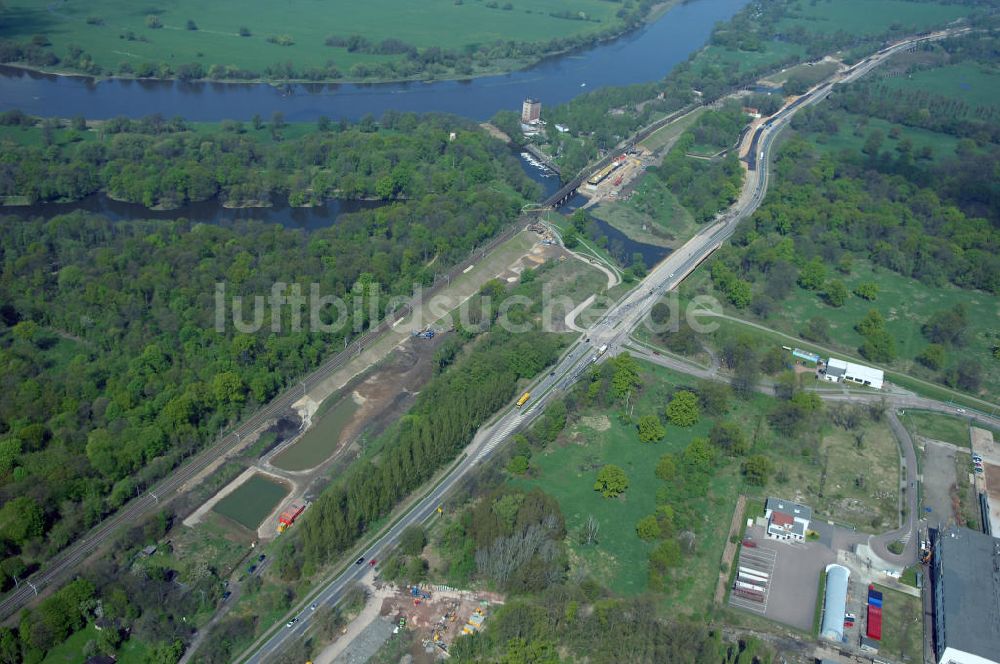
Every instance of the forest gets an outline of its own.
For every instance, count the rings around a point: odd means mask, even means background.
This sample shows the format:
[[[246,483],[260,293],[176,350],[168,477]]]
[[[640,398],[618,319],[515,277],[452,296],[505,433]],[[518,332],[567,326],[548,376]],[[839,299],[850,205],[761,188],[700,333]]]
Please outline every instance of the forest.
[[[387,294],[408,295],[414,283],[430,284],[435,276],[429,261],[453,264],[518,216],[520,197],[468,182],[468,169],[452,191],[341,216],[335,226],[310,234],[252,221],[228,227],[191,224],[185,221],[117,222],[77,213],[48,221],[6,218],[0,239],[2,310],[0,345],[4,393],[0,401],[0,527],[4,557],[31,567],[62,547],[215,436],[220,429],[274,397],[286,385],[343,346],[343,336],[356,333],[347,320],[331,334],[292,328],[290,307],[281,310],[282,334],[273,334],[269,325],[254,333],[240,333],[228,324],[222,334],[213,328],[215,283],[224,282],[231,296],[268,294],[275,282],[298,284],[306,294],[315,282],[324,296],[363,297],[377,283]],[[1,579],[5,588],[14,581],[5,572]]]
[[[444,200],[475,196],[495,182],[503,182],[529,200],[537,197],[537,186],[525,176],[505,145],[489,137],[470,121],[453,116],[386,112],[377,124],[370,116],[353,125],[322,119],[315,125],[288,125],[278,111],[266,122],[258,116],[248,125],[230,120],[216,125],[191,125],[178,117],[168,120],[156,115],[137,120],[119,118],[92,124],[79,117],[68,123],[53,119],[38,120],[14,110],[0,115],[0,125],[9,128],[0,135],[0,195],[27,203],[77,200],[102,190],[112,198],[163,209],[218,197],[221,203],[232,207],[267,206],[275,196],[286,196],[292,206],[321,205],[327,199],[407,200],[437,208]]]

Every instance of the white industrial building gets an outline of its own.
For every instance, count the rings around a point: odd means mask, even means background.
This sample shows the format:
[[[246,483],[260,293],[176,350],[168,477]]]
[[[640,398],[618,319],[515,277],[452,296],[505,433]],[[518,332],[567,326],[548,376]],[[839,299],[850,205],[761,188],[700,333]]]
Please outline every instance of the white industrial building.
[[[850,572],[846,567],[838,564],[831,564],[826,567],[827,580],[825,588],[824,611],[820,635],[824,638],[840,643],[844,641],[844,622]]]
[[[884,381],[884,371],[831,357],[820,370],[820,374],[824,380],[835,382],[848,381],[878,389],[882,388]]]
[[[766,534],[770,538],[784,540],[804,541],[811,518],[811,508],[800,504],[772,497],[768,497],[765,506],[765,518],[767,522]]]

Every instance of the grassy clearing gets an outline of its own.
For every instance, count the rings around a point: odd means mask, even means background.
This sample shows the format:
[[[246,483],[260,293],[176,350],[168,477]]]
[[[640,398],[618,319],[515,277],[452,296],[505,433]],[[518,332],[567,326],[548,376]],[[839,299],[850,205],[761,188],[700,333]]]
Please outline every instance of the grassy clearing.
[[[513,3],[508,11],[494,3],[473,1],[457,4],[452,0],[427,0],[417,3],[394,0],[331,4],[322,0],[301,0],[292,6],[258,0],[205,3],[189,0],[141,4],[115,0],[97,0],[87,3],[60,3],[57,10],[38,0],[13,0],[5,4],[8,18],[0,27],[0,38],[27,41],[35,34],[44,33],[52,43],[53,52],[62,58],[71,44],[80,46],[99,66],[116,71],[120,63],[167,62],[173,65],[192,63],[233,65],[258,72],[279,62],[291,61],[298,68],[324,66],[329,59],[344,73],[354,64],[401,60],[406,56],[368,54],[324,45],[325,37],[362,35],[374,43],[393,38],[421,48],[456,49],[503,40],[546,42],[553,38],[593,33],[619,24],[615,15],[618,5],[598,0],[535,0],[530,3]],[[549,15],[554,12],[582,12],[593,20],[569,20]],[[268,42],[269,37],[287,35],[295,43],[285,46]],[[155,30],[146,26],[148,16],[157,16],[163,27]],[[249,29],[250,36],[240,37],[240,27]],[[195,22],[196,30],[187,29],[188,20]]]
[[[896,525],[899,478],[899,455],[897,443],[886,422],[865,422],[859,430],[863,436],[862,445],[858,446],[854,433],[826,425],[814,436],[807,436],[805,441],[790,441],[778,436],[773,439],[768,452],[777,470],[768,486],[768,494],[786,496],[812,507],[816,513],[866,531],[878,531]]]
[[[875,584],[883,594],[882,625],[882,638],[879,651],[880,655],[888,656],[898,661],[919,662],[923,656],[923,608],[921,599],[904,593]]]
[[[261,522],[277,505],[287,494],[287,487],[259,474],[255,474],[234,491],[217,503],[212,510],[227,517],[251,530],[256,531]]]
[[[882,119],[843,112],[838,112],[837,116],[838,120],[838,131],[831,134],[821,134],[811,135],[814,144],[821,153],[835,154],[845,150],[855,154],[860,154],[865,141],[870,132],[877,128],[886,139],[881,150],[895,153],[896,146],[905,138],[912,142],[913,154],[919,155],[924,148],[930,148],[935,160],[955,158],[955,150],[959,141],[957,137],[924,129],[896,124]],[[898,139],[891,135],[892,131],[899,131]]]
[[[944,415],[935,412],[911,410],[906,410],[902,420],[910,431],[919,435],[953,444],[961,447],[970,448],[969,422],[963,418]]]
[[[972,106],[1000,106],[1000,71],[988,68],[975,62],[963,62],[957,64],[917,71],[905,77],[889,78],[884,81],[891,89],[908,90],[924,90],[931,93],[962,101]]]
[[[536,474],[531,479],[514,481],[517,485],[541,488],[559,500],[569,529],[572,561],[614,591],[626,595],[635,595],[646,591],[648,570],[647,558],[654,545],[640,540],[635,531],[636,521],[655,511],[657,491],[665,484],[652,473],[657,461],[663,453],[682,451],[694,437],[706,436],[713,422],[706,418],[687,430],[667,424],[667,437],[657,444],[640,443],[633,424],[625,424],[601,410],[584,413],[580,421],[568,428],[563,441],[534,456],[531,461]],[[685,557],[683,571],[676,572],[668,584],[666,596],[674,610],[690,614],[707,610],[711,604],[727,533],[727,527],[707,527],[698,537],[696,553]],[[729,524],[742,483],[736,462],[721,462],[703,506],[706,523]],[[660,411],[674,387],[691,385],[690,378],[653,365],[641,364],[645,386],[634,411],[635,417]],[[597,469],[608,463],[623,467],[630,480],[629,488],[621,499],[606,499],[592,489]],[[579,545],[574,536],[592,514],[600,524],[599,544],[590,546]],[[738,419],[759,409],[762,403],[752,402],[731,415]]]
[[[700,52],[693,66],[702,71],[717,67],[725,69],[734,68],[738,71],[745,71],[768,65],[776,65],[793,57],[798,58],[805,58],[805,50],[802,46],[788,42],[769,41],[764,43],[762,51],[743,51],[712,45],[707,46]]]
[[[630,238],[638,242],[676,249],[696,233],[699,227],[690,214],[655,174],[646,174],[641,177],[632,197],[626,201],[603,202],[590,209],[591,214],[623,232]]]
[[[706,107],[699,107],[686,116],[658,130],[642,141],[639,145],[646,148],[654,153],[664,148],[671,143],[685,131],[696,123],[698,119],[707,109]]]
[[[955,462],[956,484],[952,496],[953,508],[957,508],[957,519],[958,525],[981,531],[981,522],[979,502],[975,487],[968,479],[973,472],[971,453],[958,452],[955,456]]]
[[[787,68],[762,80],[778,85],[783,85],[790,77],[800,75],[804,77],[808,80],[820,81],[832,75],[838,68],[838,64],[834,62],[824,62],[814,63],[804,63]]]
[[[833,33],[842,30],[855,35],[875,35],[883,33],[892,26],[903,26],[907,32],[915,32],[951,21],[967,14],[969,9],[956,5],[909,2],[901,0],[838,0],[834,2],[809,2],[797,3],[785,18],[778,22],[778,28],[785,30],[801,27],[808,31],[823,34]]]
[[[997,365],[991,350],[997,342],[996,330],[1000,328],[1000,299],[983,292],[961,289],[952,285],[930,286],[858,260],[853,265],[849,276],[831,272],[830,278],[840,278],[851,292],[858,283],[870,281],[877,283],[879,290],[877,298],[873,303],[851,294],[842,308],[830,307],[814,292],[795,287],[771,317],[761,323],[765,326],[795,337],[804,322],[815,316],[828,319],[830,327],[830,341],[823,345],[856,358],[863,339],[853,327],[872,309],[878,310],[886,320],[886,328],[894,338],[898,358],[886,367],[926,380],[933,380],[934,374],[916,362],[915,358],[929,343],[921,332],[921,327],[935,312],[948,309],[959,303],[964,303],[969,311],[967,341],[963,348],[948,350],[946,363],[950,364],[960,358],[972,357],[984,366],[982,399],[1000,393],[1000,371],[987,369]],[[712,292],[707,268],[699,268],[691,285],[698,292]],[[725,304],[726,313],[742,318],[752,318],[752,313],[736,310]]]

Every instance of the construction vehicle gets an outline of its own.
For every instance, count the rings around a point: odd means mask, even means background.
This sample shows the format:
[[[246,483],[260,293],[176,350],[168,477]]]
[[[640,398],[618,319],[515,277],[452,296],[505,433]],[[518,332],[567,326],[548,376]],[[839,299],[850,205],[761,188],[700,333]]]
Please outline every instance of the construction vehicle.
[[[421,589],[417,586],[411,586],[411,596],[416,598],[425,599],[430,599],[432,594],[427,591]]]
[[[526,391],[518,400],[516,404],[518,408],[522,407],[530,399],[531,393]]]
[[[613,182],[614,186],[620,186],[623,180],[623,175],[619,175]]]
[[[279,534],[283,532],[294,523],[298,516],[305,510],[305,505],[292,504],[289,509],[281,513],[279,517],[279,522],[277,530]]]
[[[432,328],[428,327],[422,330],[410,332],[412,337],[417,338],[432,339],[436,335],[436,331]]]

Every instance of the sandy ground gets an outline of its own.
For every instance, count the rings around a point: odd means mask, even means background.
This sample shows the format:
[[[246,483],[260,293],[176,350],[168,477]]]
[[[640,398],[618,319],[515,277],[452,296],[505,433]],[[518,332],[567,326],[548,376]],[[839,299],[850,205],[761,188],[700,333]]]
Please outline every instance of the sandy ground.
[[[269,476],[294,491],[294,487],[288,479],[276,474],[252,467],[247,469],[208,500],[182,522],[184,526],[192,527],[201,522],[206,514],[222,499],[229,495],[255,474],[261,474]],[[282,501],[275,509],[274,516],[278,516],[286,501]]]
[[[357,655],[370,650],[376,640],[386,641],[384,625],[389,625],[390,632],[398,624],[401,617],[405,617],[407,630],[417,630],[420,640],[432,642],[436,632],[446,645],[461,634],[468,620],[478,609],[489,615],[490,607],[503,603],[503,596],[489,592],[477,593],[433,586],[426,588],[431,594],[431,598],[417,601],[410,595],[408,587],[373,584],[373,575],[364,579],[369,591],[369,598],[363,610],[347,627],[340,637],[326,648],[313,660],[315,664],[331,664],[358,660]]]

